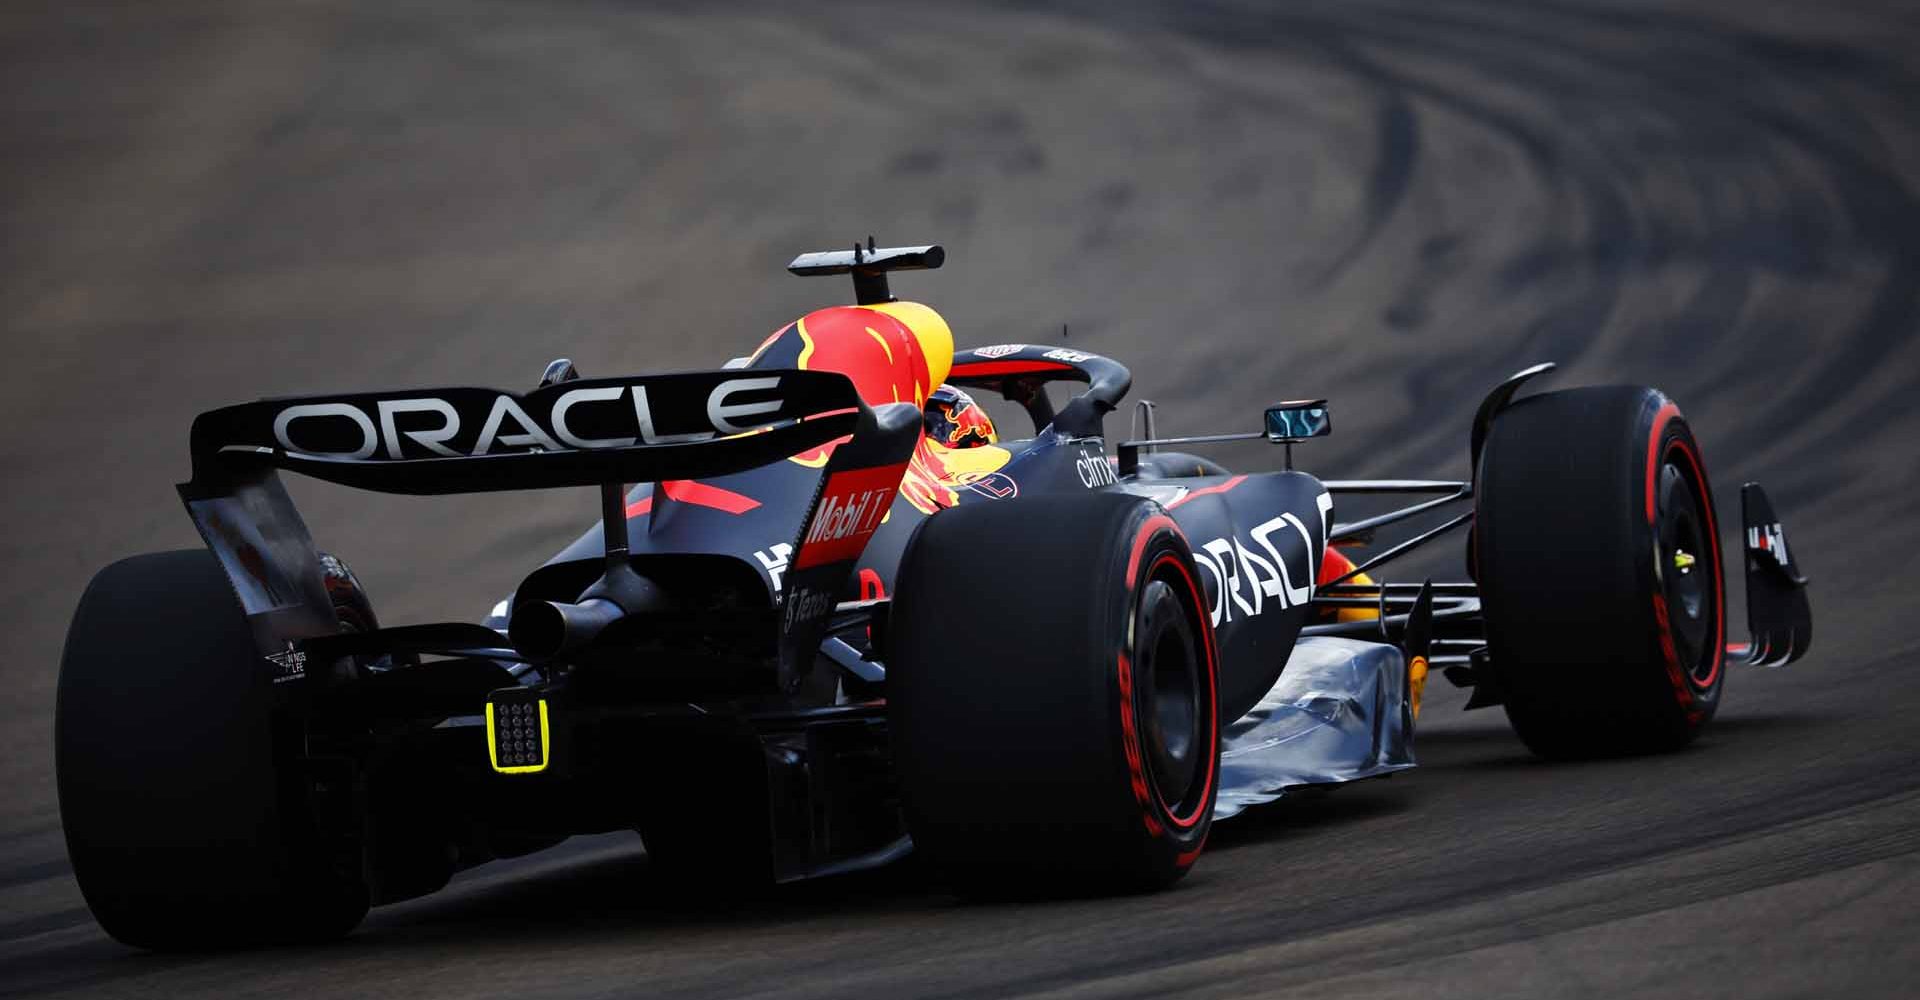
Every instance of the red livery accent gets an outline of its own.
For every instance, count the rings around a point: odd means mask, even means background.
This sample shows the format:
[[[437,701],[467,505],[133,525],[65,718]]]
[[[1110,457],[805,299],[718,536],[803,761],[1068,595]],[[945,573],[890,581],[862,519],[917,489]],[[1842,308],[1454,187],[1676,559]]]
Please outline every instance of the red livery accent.
[[[1355,563],[1332,546],[1328,546],[1325,550],[1315,586],[1325,587],[1356,569]]]
[[[1194,490],[1166,505],[1169,510],[1200,496],[1221,493],[1231,490],[1239,485],[1246,479],[1246,475],[1236,475],[1225,482],[1215,486]]]
[[[759,501],[738,493],[691,480],[663,481],[661,488],[669,498],[675,501],[713,508],[734,515],[743,514],[760,506]]]
[[[887,514],[897,493],[907,465],[901,464],[835,472],[829,479],[805,534],[794,564],[799,569],[856,558]]]
[[[663,481],[657,488],[671,499],[678,502],[707,507],[736,515],[744,514],[759,507],[761,502],[742,494],[690,480]],[[653,497],[648,496],[626,506],[626,517],[630,519],[649,514],[653,506]]]
[[[950,376],[954,378],[1035,373],[1066,370],[1075,370],[1073,365],[1047,361],[1012,360],[962,363],[953,367]]]

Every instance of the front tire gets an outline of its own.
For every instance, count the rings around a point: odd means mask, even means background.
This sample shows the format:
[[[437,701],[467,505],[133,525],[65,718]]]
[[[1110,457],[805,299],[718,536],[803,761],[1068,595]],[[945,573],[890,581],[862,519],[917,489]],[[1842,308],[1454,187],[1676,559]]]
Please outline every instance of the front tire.
[[[306,807],[306,787],[288,762],[299,740],[274,719],[270,684],[230,585],[215,558],[203,549],[137,556],[114,564],[95,575],[75,612],[62,659],[55,719],[56,771],[63,825],[77,881],[91,910],[107,933],[126,944],[157,950],[335,938],[359,923],[369,903],[356,859],[336,857],[321,848]]]
[[[1525,398],[1498,414],[1486,442],[1476,486],[1475,558],[1486,621],[1489,655],[1515,733],[1537,754],[1558,758],[1672,750],[1694,739],[1718,708],[1725,675],[1725,583],[1712,495],[1697,444],[1677,407],[1658,391],[1634,385],[1574,389]]]
[[[890,636],[888,691],[892,738],[908,823],[918,851],[962,894],[1121,892],[1163,888],[1183,876],[1201,852],[1210,828],[1219,781],[1219,678],[1207,606],[1186,540],[1170,517],[1151,501],[1121,493],[1093,493],[954,508],[924,522],[904,554]]]

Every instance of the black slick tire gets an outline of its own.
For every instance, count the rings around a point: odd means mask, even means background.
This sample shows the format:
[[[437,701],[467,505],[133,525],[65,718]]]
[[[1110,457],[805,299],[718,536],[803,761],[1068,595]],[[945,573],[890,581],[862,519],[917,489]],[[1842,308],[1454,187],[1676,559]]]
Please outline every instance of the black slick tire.
[[[302,784],[283,762],[289,757],[285,728],[276,730],[270,680],[258,661],[244,616],[213,555],[195,549],[138,556],[113,564],[94,577],[75,611],[62,659],[55,722],[56,768],[62,821],[77,882],[92,912],[106,932],[125,944],[154,949],[197,949],[335,938],[358,924],[369,904],[357,863],[316,849]]]
[[[1678,407],[1656,390],[1635,386],[1602,386],[1547,393],[1518,401],[1495,418],[1478,469],[1473,557],[1485,611],[1490,659],[1514,730],[1534,752],[1556,759],[1672,750],[1693,740],[1718,708],[1725,677],[1725,580],[1712,495],[1698,447]]]
[[[1210,828],[1219,781],[1219,677],[1207,605],[1185,537],[1159,505],[1129,494],[1104,492],[955,507],[922,524],[904,554],[889,635],[888,714],[901,792],[916,849],[956,892],[981,895],[1113,893],[1161,889],[1183,876],[1201,852]]]

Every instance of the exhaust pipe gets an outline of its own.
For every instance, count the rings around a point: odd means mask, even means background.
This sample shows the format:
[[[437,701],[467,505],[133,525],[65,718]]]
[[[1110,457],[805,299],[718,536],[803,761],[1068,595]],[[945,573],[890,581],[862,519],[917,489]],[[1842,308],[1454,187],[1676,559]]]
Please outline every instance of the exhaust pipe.
[[[584,646],[609,625],[626,616],[626,611],[613,601],[603,598],[588,598],[577,604],[549,601],[530,601],[514,607],[508,630],[509,639],[520,652],[535,658],[551,658]]]
[[[531,600],[513,607],[507,635],[517,650],[534,659],[552,659],[587,645],[611,624],[633,614],[659,613],[671,610],[671,603],[655,583],[635,573],[630,564],[623,484],[613,483],[601,485],[605,567],[601,578],[580,595],[578,603]]]

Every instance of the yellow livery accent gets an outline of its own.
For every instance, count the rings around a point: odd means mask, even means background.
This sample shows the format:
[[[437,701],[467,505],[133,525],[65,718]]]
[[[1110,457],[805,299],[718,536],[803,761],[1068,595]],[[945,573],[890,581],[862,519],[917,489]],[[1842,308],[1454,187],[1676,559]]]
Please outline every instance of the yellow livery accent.
[[[1429,668],[1427,657],[1415,655],[1408,664],[1409,695],[1411,711],[1417,720],[1419,714],[1424,686]]]
[[[871,337],[879,344],[886,355],[887,360],[890,365],[894,363],[891,347],[881,335],[874,329],[870,326],[864,328],[867,334]]]
[[[804,345],[798,356],[797,367],[801,369],[807,369],[816,348],[813,339],[807,332],[804,317],[794,323],[794,328]]]
[[[1368,621],[1379,619],[1379,613],[1377,608],[1369,607],[1343,607],[1338,610],[1335,617],[1338,622]],[[1373,586],[1377,585],[1376,581],[1367,574],[1362,573],[1355,576],[1348,584],[1355,586]]]
[[[916,302],[897,301],[871,304],[861,307],[889,315],[904,325],[917,340],[928,370],[929,383],[936,386],[946,381],[952,365],[954,350],[953,336],[947,322],[932,308]]]
[[[994,445],[986,445],[969,448],[950,448],[930,441],[927,445],[945,469],[944,481],[956,485],[964,485],[1005,466],[1011,460],[1012,454],[1008,450]]]

